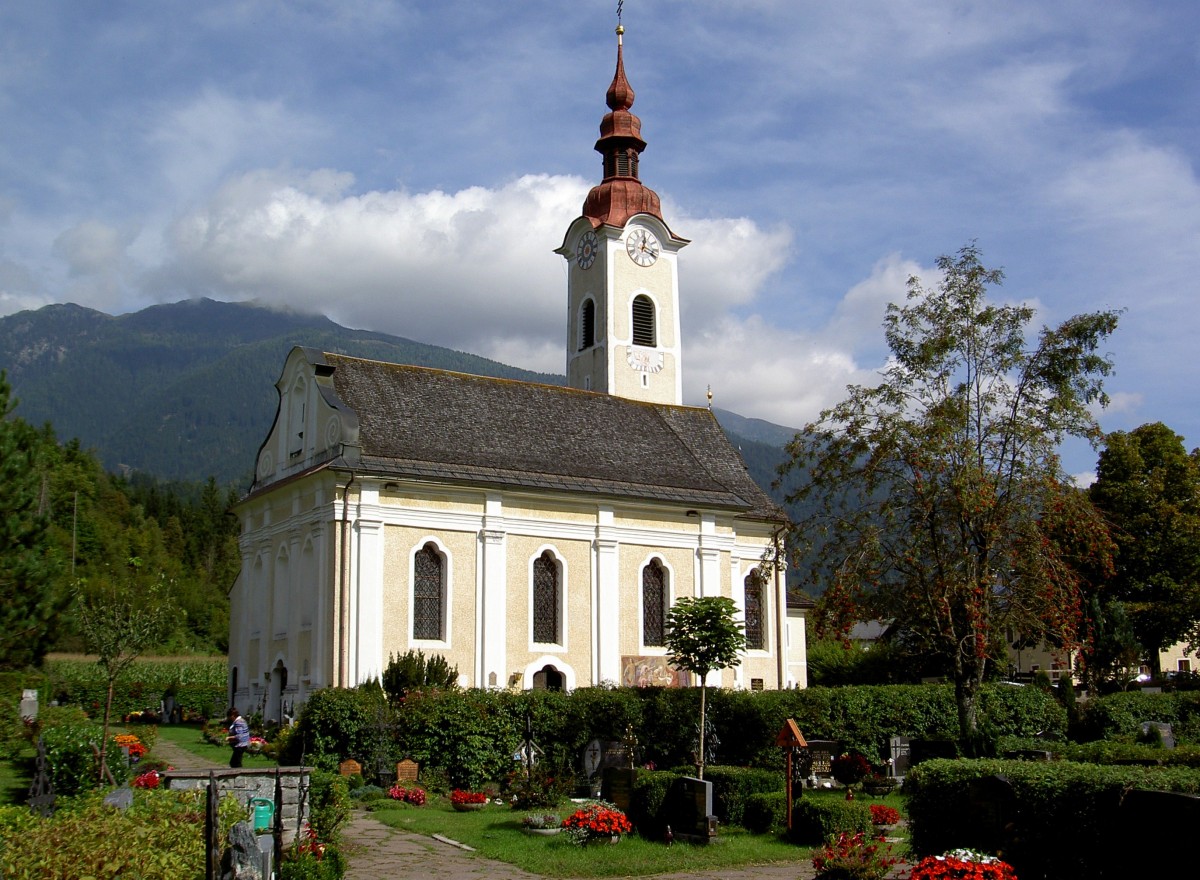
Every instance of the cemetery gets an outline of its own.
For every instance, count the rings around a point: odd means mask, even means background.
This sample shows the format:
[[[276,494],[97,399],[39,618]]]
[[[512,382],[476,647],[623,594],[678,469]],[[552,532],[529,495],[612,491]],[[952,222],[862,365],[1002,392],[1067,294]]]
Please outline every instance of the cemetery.
[[[6,804],[0,808],[1,873],[25,858],[36,878],[50,839],[74,839],[96,856],[133,865],[156,859],[155,877],[204,877],[205,865],[257,859],[268,850],[281,876],[339,876],[355,851],[338,834],[351,811],[547,876],[630,876],[781,861],[818,877],[923,877],[923,860],[962,850],[1002,859],[989,875],[1040,878],[1108,877],[1153,868],[1168,856],[1123,844],[1132,829],[1152,821],[1156,831],[1181,832],[1200,821],[1200,693],[1119,693],[1093,699],[1069,714],[1050,691],[997,685],[985,688],[981,716],[994,737],[991,757],[969,759],[958,756],[952,688],[946,685],[838,687],[775,692],[710,691],[703,777],[697,772],[698,692],[679,688],[582,688],[570,693],[548,691],[412,690],[395,702],[377,685],[315,693],[289,728],[254,727],[265,746],[242,770],[175,771],[155,759],[162,742],[227,764],[228,748],[204,740],[204,726],[125,715],[106,759],[110,774],[98,784],[93,746],[99,729],[79,707],[38,705],[36,722],[25,722],[42,693],[6,692]],[[148,828],[155,838],[154,852],[122,850],[122,841],[144,839]],[[318,865],[328,874],[294,874],[297,864]],[[85,743],[87,752],[62,747],[72,741]]]

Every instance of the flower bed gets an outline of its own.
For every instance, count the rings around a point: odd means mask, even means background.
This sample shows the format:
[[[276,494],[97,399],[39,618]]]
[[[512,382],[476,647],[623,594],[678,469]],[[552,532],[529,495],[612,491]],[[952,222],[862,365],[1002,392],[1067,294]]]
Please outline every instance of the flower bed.
[[[888,826],[897,824],[900,820],[900,814],[898,810],[889,806],[881,804],[871,804],[869,807],[871,814],[872,823],[877,826]]]
[[[816,880],[883,880],[898,860],[891,856],[890,847],[859,832],[854,834],[840,833],[836,840],[832,840],[813,856],[812,862],[816,872]]]
[[[416,806],[422,806],[426,803],[427,797],[425,790],[418,787],[408,788],[402,786],[398,784],[393,784],[388,791],[387,795],[390,799],[401,801]]]
[[[1012,867],[998,858],[967,849],[957,849],[941,855],[924,857],[914,868],[911,875],[911,880],[1018,880]]]
[[[583,845],[587,843],[619,839],[620,835],[632,831],[632,825],[624,813],[611,804],[603,801],[592,801],[585,804],[561,822],[572,843]]]
[[[451,794],[450,799],[452,807],[459,811],[466,811],[481,810],[487,804],[488,796],[486,792],[455,789]]]

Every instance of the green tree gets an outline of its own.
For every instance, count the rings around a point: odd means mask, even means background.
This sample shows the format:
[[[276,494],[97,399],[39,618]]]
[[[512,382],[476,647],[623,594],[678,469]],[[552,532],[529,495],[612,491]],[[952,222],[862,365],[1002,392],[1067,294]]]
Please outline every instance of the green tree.
[[[140,559],[129,559],[130,577],[125,588],[113,588],[88,595],[77,594],[77,621],[86,649],[97,656],[97,662],[104,671],[107,684],[103,723],[102,742],[98,768],[102,782],[114,689],[114,685],[133,662],[161,637],[161,632],[168,623],[173,610],[170,599],[166,595],[166,578],[161,575],[146,588],[136,582]]]
[[[1183,639],[1200,644],[1200,449],[1187,454],[1182,438],[1161,422],[1141,426],[1132,431],[1108,434],[1098,462],[1097,478],[1088,491],[1093,502],[1108,518],[1119,549],[1113,594],[1123,603],[1131,628],[1147,654],[1153,676],[1161,674],[1159,651]]]
[[[665,645],[670,655],[671,664],[694,674],[699,678],[701,697],[697,766],[699,778],[703,779],[705,759],[706,699],[706,678],[710,671],[725,669],[738,663],[740,653],[745,649],[744,627],[736,618],[736,605],[728,597],[685,597],[678,600],[669,610],[665,631]]]
[[[59,556],[50,537],[50,509],[48,483],[42,456],[47,446],[44,438],[22,420],[11,416],[14,406],[4,372],[0,371],[0,668],[19,668],[40,663],[52,641],[55,623],[66,599],[56,580],[60,569]]]
[[[1088,406],[1107,403],[1101,385],[1112,364],[1096,349],[1117,328],[1116,312],[1076,315],[1055,328],[1043,328],[1032,343],[1026,336],[1036,312],[1025,305],[993,305],[986,291],[1003,280],[1002,271],[984,268],[974,243],[936,262],[943,279],[930,290],[911,277],[906,304],[888,306],[884,326],[891,357],[877,387],[849,386],[846,398],[790,442],[782,477],[798,476],[799,486],[788,499],[813,505],[792,531],[793,549],[811,562],[813,579],[827,584],[827,603],[841,603],[871,617],[893,619],[928,655],[942,658],[954,678],[960,735],[969,752],[980,750],[977,696],[1007,627],[1027,637],[1047,637],[1062,645],[1072,644],[1078,626],[1080,576],[1073,562],[1075,550],[1052,538],[1049,525],[1078,516],[1071,531],[1103,531],[1103,523],[1069,485],[1056,453],[1065,436],[1093,437],[1099,433]]]

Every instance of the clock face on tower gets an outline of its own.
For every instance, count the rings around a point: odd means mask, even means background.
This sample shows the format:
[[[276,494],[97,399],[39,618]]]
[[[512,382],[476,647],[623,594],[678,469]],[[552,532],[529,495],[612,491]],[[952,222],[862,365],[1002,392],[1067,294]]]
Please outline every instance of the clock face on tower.
[[[645,267],[652,265],[657,259],[661,250],[661,246],[658,240],[651,231],[642,227],[633,227],[626,237],[626,247],[628,255],[637,265]]]
[[[594,231],[588,230],[581,238],[577,246],[577,263],[579,267],[586,270],[591,267],[595,260],[597,255],[599,244],[598,237]]]

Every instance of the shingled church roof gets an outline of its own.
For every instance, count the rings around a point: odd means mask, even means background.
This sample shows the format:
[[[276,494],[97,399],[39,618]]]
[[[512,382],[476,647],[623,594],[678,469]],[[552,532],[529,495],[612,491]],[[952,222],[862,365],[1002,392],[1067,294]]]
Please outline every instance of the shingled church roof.
[[[329,402],[352,409],[359,422],[359,460],[356,466],[386,476],[425,478],[481,486],[518,487],[651,500],[736,510],[756,519],[783,520],[784,514],[750,477],[740,456],[708,409],[638,402],[614,396],[556,386],[471,375],[305,350],[306,357],[321,372],[332,370],[333,387],[340,402]]]

